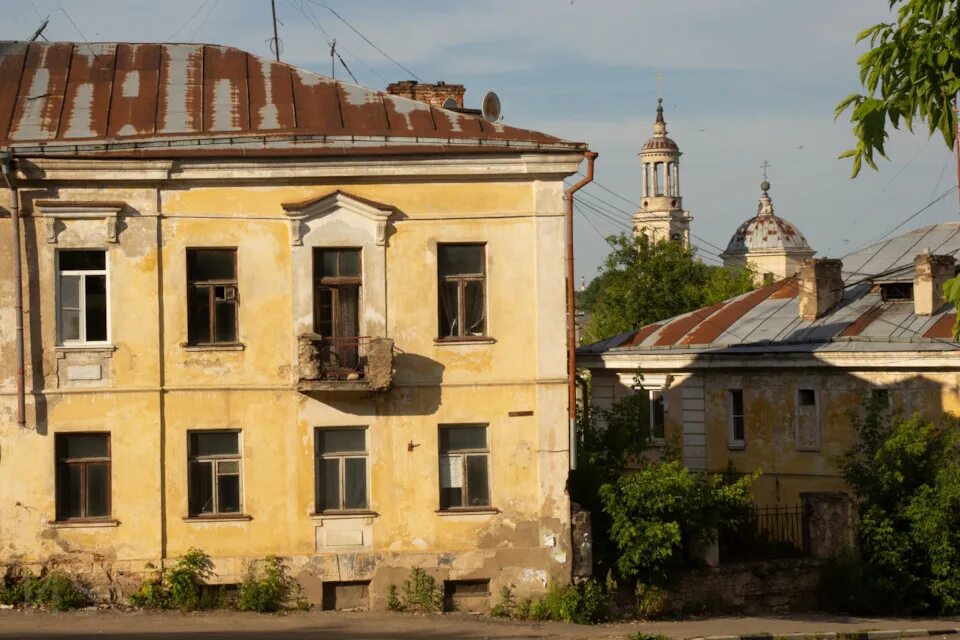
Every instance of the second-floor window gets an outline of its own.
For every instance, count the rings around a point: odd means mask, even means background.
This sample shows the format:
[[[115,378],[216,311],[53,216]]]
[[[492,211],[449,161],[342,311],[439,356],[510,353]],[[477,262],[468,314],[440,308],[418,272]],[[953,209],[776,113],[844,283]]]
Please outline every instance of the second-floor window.
[[[485,246],[481,244],[442,244],[438,246],[439,298],[439,330],[441,338],[460,338],[481,337],[486,335],[485,256]]]
[[[192,345],[231,344],[238,342],[238,303],[237,254],[235,249],[187,249],[188,301],[188,343]]]
[[[57,252],[58,286],[58,340],[62,344],[104,343],[108,341],[108,304],[106,252],[102,250],[63,250]]]
[[[314,314],[315,332],[324,338],[341,337],[356,337],[359,332],[359,315],[362,278],[361,273],[361,249],[345,249],[319,248],[314,250]]]

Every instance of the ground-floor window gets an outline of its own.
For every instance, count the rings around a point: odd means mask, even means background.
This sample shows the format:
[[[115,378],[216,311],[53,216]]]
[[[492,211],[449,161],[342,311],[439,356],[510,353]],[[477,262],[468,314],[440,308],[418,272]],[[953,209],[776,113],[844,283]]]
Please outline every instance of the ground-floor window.
[[[55,438],[56,458],[56,520],[108,518],[111,513],[110,435],[106,433],[79,433],[75,434],[57,434]]]
[[[316,428],[315,433],[315,491],[316,503],[315,508],[317,513],[335,511],[368,510],[368,504],[366,428]]]
[[[189,489],[189,516],[204,516],[242,513],[240,431],[216,430],[218,431],[189,431],[188,477]]]
[[[490,506],[487,431],[487,425],[449,425],[440,427],[439,438],[439,454],[440,510],[486,507]]]

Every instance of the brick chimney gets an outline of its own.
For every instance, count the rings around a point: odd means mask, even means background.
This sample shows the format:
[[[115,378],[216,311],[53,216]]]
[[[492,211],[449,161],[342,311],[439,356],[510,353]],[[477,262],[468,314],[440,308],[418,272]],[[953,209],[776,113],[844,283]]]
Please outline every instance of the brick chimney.
[[[805,260],[800,271],[799,294],[799,312],[802,320],[814,320],[839,303],[843,296],[843,283],[841,273],[842,261],[838,259],[821,258]]]
[[[443,104],[448,98],[455,99],[458,108],[463,108],[465,88],[463,84],[450,84],[440,81],[435,84],[423,83],[412,80],[390,83],[385,90],[389,94],[422,102],[441,108]]]
[[[943,285],[945,281],[955,276],[956,259],[949,255],[932,255],[928,251],[916,256],[914,261],[915,269],[913,292],[915,312],[918,315],[927,316],[932,315],[940,309],[944,302]]]

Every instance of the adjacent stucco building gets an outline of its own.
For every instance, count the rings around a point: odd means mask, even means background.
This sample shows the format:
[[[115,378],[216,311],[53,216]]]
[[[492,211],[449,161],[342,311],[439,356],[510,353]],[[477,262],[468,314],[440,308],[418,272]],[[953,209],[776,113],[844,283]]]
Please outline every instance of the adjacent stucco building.
[[[565,487],[570,462],[566,413],[563,178],[576,172],[586,146],[319,76],[227,47],[177,44],[1,43],[0,48],[0,151],[11,173],[0,195],[0,566],[64,564],[121,598],[139,581],[146,563],[167,563],[196,546],[213,557],[217,582],[238,582],[246,561],[272,554],[286,557],[311,600],[337,606],[369,596],[373,607],[383,606],[387,589],[419,565],[446,582],[451,599],[510,587],[527,594],[570,576],[570,507]],[[18,424],[13,218],[19,204],[25,357],[23,426]]]
[[[650,398],[651,433],[678,444],[687,467],[714,472],[763,470],[754,492],[759,505],[796,505],[802,492],[844,490],[835,459],[850,446],[855,436],[849,418],[862,410],[862,401],[870,396],[896,413],[935,420],[945,412],[960,412],[960,354],[951,334],[957,311],[943,301],[942,284],[954,275],[960,244],[960,223],[946,223],[909,232],[847,255],[842,260],[808,259],[797,275],[718,304],[660,322],[578,349],[577,363],[591,371],[592,404],[603,408],[630,394],[641,393]],[[638,372],[643,376],[639,386],[634,382]]]

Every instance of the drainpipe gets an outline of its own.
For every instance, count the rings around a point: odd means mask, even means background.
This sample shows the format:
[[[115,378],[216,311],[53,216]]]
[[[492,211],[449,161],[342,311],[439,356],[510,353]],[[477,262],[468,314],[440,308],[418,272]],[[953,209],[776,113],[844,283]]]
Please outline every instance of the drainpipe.
[[[22,264],[21,259],[19,195],[14,183],[15,177],[14,164],[12,154],[8,151],[4,157],[0,158],[0,169],[11,194],[11,207],[13,234],[14,280],[15,302],[16,360],[17,423],[21,428],[26,426],[25,397],[24,331],[23,322],[22,289]]]
[[[565,191],[566,209],[567,243],[567,271],[566,275],[567,291],[568,324],[567,333],[568,363],[568,389],[569,453],[570,459],[569,468],[574,471],[577,467],[576,398],[576,362],[575,358],[576,340],[575,315],[574,249],[573,242],[573,215],[574,211],[573,194],[593,180],[594,172],[594,162],[599,153],[587,151],[583,154],[587,161],[587,172],[584,178],[570,187]]]

